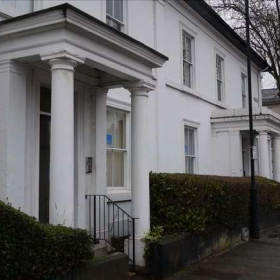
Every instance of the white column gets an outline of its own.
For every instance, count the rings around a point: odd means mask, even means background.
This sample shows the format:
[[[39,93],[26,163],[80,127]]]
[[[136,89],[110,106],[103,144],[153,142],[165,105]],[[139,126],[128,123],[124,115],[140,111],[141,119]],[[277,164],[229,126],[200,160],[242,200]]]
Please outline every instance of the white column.
[[[144,250],[144,244],[140,241],[143,237],[150,229],[150,208],[149,185],[149,168],[148,145],[148,95],[149,91],[154,90],[153,86],[144,82],[139,82],[125,86],[131,92],[132,116],[132,143],[131,141],[132,149],[132,165],[131,169],[132,175],[132,216],[140,219],[136,221],[136,263],[142,267],[144,264],[143,256]]]
[[[273,179],[276,181],[280,182],[280,135],[278,135],[273,138],[273,172]]]
[[[270,167],[269,158],[268,139],[268,135],[267,131],[260,131],[259,134],[259,166],[260,170],[259,171],[259,175],[263,177],[270,178],[270,170],[269,165]]]
[[[231,171],[230,176],[242,176],[243,167],[242,164],[242,140],[240,131],[231,131],[229,132],[230,142],[230,169],[231,167],[230,173]]]
[[[107,176],[106,172],[107,168],[107,147],[106,142],[107,120],[107,107],[106,103],[107,99],[107,94],[108,90],[103,88],[96,88],[95,92],[96,96],[96,100],[95,113],[96,111],[95,120],[96,124],[95,135],[96,142],[95,161],[96,183],[95,194],[102,195],[107,194]]]
[[[19,208],[23,211],[26,211],[24,203],[25,201],[25,142],[26,120],[26,90],[27,72],[25,67],[19,63],[9,60],[0,61],[0,200],[1,200],[11,203],[15,208]]]
[[[52,100],[51,109],[52,113],[51,128],[51,140],[50,163],[50,224],[61,224],[66,226],[73,227],[74,223],[74,69],[77,65],[76,61],[68,59],[52,59],[48,62],[52,67]]]

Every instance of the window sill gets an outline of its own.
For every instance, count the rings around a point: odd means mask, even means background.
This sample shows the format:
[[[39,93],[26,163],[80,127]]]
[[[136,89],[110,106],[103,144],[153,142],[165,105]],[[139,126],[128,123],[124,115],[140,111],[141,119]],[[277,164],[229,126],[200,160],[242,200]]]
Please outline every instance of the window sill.
[[[193,89],[188,87],[181,84],[179,84],[169,79],[166,79],[166,86],[167,86],[180,91],[194,97],[205,101],[213,105],[215,105],[219,107],[224,109],[228,109],[229,107],[223,102],[221,102],[205,95],[204,95]]]
[[[125,190],[109,190],[107,191],[107,195],[112,201],[116,202],[121,201],[131,201],[131,191]]]

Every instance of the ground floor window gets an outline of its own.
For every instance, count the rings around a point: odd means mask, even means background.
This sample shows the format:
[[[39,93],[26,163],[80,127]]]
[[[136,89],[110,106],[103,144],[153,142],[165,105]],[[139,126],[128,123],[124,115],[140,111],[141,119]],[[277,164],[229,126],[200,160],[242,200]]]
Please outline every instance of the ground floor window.
[[[197,158],[196,151],[196,146],[195,142],[196,134],[196,129],[188,126],[184,126],[184,133],[185,143],[184,147],[185,153],[185,172],[188,174],[194,174],[196,171],[196,162]]]
[[[126,176],[127,156],[126,133],[126,124],[127,114],[123,111],[116,109],[107,109],[107,187],[112,190],[126,187]]]

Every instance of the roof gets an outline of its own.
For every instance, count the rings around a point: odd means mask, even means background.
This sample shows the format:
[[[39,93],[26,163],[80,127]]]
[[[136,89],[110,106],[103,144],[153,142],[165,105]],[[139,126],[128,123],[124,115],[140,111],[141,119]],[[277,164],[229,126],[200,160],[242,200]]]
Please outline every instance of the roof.
[[[244,54],[247,55],[247,43],[228,25],[210,6],[203,0],[183,0],[189,6],[213,27],[224,37]],[[267,62],[260,57],[252,48],[251,50],[251,60],[259,67],[263,70],[268,67]]]
[[[280,103],[279,89],[278,88],[275,88],[271,89],[263,89],[262,92],[262,100],[264,105],[269,105],[276,104]]]

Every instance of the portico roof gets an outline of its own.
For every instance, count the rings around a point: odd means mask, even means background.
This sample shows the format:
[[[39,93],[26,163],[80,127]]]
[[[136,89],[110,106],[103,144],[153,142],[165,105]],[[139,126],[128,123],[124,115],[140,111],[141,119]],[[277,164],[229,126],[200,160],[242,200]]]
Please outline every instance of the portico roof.
[[[237,130],[249,130],[249,118],[248,113],[249,115],[248,109],[229,109],[227,110],[217,110],[213,111],[211,115],[211,119],[212,127],[214,131]],[[276,133],[280,133],[280,115],[277,113],[266,107],[253,107],[253,112],[254,130],[264,130],[271,131]]]
[[[86,65],[99,70],[107,74],[102,77],[104,83],[113,81],[113,76],[120,80],[135,80],[140,79],[152,83],[153,79],[152,69],[157,68],[162,66],[168,58],[164,55],[125,34],[114,29],[99,20],[76,8],[69,4],[64,4],[36,12],[13,18],[0,22],[0,60],[8,59],[16,59],[23,62],[38,61],[54,57],[58,55],[70,56],[72,58],[77,58],[78,62],[83,61]]]

